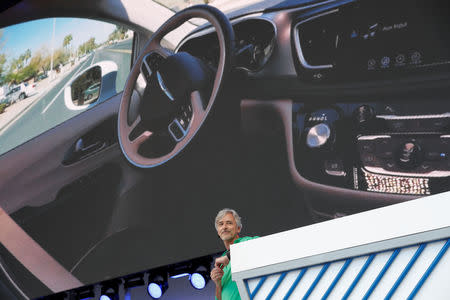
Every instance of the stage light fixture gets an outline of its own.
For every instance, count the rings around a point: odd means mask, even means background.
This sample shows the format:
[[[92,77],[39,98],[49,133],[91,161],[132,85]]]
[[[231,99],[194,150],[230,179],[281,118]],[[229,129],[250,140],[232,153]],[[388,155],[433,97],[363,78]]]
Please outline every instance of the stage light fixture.
[[[142,286],[145,285],[144,276],[144,274],[135,274],[133,275],[129,275],[124,277],[124,288],[127,289],[133,288],[138,286]]]
[[[199,290],[204,289],[209,280],[208,272],[206,271],[196,271],[191,274],[189,278],[191,284],[195,289]]]
[[[59,292],[61,293],[50,295],[45,296],[38,298],[36,299],[38,300],[66,300],[67,298],[67,293],[65,292]]]
[[[95,294],[92,286],[88,286],[90,287],[81,288],[77,290],[76,295],[76,299],[80,300],[84,300],[91,299],[95,297]]]
[[[149,275],[149,283],[147,287],[147,291],[150,296],[154,299],[159,299],[165,292],[168,289],[167,274],[163,275],[161,274],[157,274],[155,275]]]
[[[179,274],[178,274],[170,276],[170,278],[175,279],[183,277],[190,276],[190,274],[188,273],[181,273]]]
[[[100,300],[119,300],[119,294],[118,296],[119,287],[119,283],[121,282],[117,281],[113,280],[113,281],[106,282],[102,284],[101,291],[101,295],[99,299]]]

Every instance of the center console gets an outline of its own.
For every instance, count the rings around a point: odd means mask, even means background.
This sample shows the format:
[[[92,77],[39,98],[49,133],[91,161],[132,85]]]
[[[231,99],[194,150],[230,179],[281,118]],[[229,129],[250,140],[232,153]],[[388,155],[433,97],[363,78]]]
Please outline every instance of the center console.
[[[293,119],[294,147],[296,167],[301,175],[314,182],[351,189],[374,192],[411,195],[425,195],[438,193],[448,190],[450,186],[450,102],[437,100],[425,102],[417,100],[405,102],[365,102],[339,103],[331,105],[308,105],[297,103],[293,104]]]
[[[292,28],[294,57],[298,79],[318,88],[328,89],[327,99],[318,99],[323,105],[311,99],[293,104],[293,123],[295,162],[299,174],[313,182],[360,191],[418,196],[439,193],[450,189],[450,102],[447,98],[450,74],[450,40],[447,35],[450,30],[450,5],[447,1],[433,0],[350,0],[330,3],[320,7],[304,11],[295,17]],[[342,81],[347,89],[354,88],[349,99],[342,96]]]

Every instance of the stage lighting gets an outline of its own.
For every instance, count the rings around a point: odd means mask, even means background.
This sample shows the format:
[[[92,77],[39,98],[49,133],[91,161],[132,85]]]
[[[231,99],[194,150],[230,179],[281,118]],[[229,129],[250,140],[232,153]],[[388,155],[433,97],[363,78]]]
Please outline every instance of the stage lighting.
[[[117,293],[116,292],[108,291],[104,293],[103,292],[99,299],[100,300],[119,300],[119,297]]]
[[[81,288],[77,290],[76,295],[76,299],[80,300],[91,299],[95,297],[95,294],[92,286],[89,287]]]
[[[45,296],[35,299],[38,300],[65,300],[67,299],[67,295],[66,292],[61,292],[61,293],[50,295]]]
[[[195,289],[200,290],[204,288],[208,282],[209,281],[209,277],[207,271],[196,271],[191,274],[189,278],[191,284]]]
[[[129,275],[124,277],[124,288],[127,289],[133,288],[139,286],[145,285],[144,276],[144,274],[140,274],[136,275]]]
[[[154,299],[159,299],[165,292],[168,288],[167,277],[167,275],[163,275],[160,274],[156,275],[150,275],[149,278],[147,289],[148,294]]]
[[[190,274],[188,273],[181,273],[179,274],[178,274],[170,276],[170,278],[175,279],[183,277],[190,276]]]
[[[115,281],[113,280],[102,284],[101,291],[101,295],[99,300],[119,300],[119,294],[118,296],[119,287],[119,283],[121,282]]]

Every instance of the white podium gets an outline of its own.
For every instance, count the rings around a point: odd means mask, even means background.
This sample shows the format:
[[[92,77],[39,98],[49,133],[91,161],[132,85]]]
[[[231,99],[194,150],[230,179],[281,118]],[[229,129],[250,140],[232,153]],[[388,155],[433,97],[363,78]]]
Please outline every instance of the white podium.
[[[231,246],[232,268],[232,278],[237,284],[242,299],[394,299],[450,299],[450,250],[446,250],[450,247],[450,192],[448,192],[332,220],[260,238]]]

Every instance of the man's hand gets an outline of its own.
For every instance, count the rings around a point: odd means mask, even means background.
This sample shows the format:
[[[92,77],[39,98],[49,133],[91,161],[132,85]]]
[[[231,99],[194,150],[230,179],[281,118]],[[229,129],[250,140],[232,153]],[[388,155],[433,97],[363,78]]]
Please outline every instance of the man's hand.
[[[210,276],[212,280],[213,280],[216,285],[217,286],[221,286],[221,280],[223,276],[224,272],[221,268],[217,267],[215,267],[211,272]]]
[[[220,268],[222,269],[226,266],[228,265],[229,261],[228,257],[227,256],[223,256],[218,258],[215,260],[215,266],[216,268]]]

